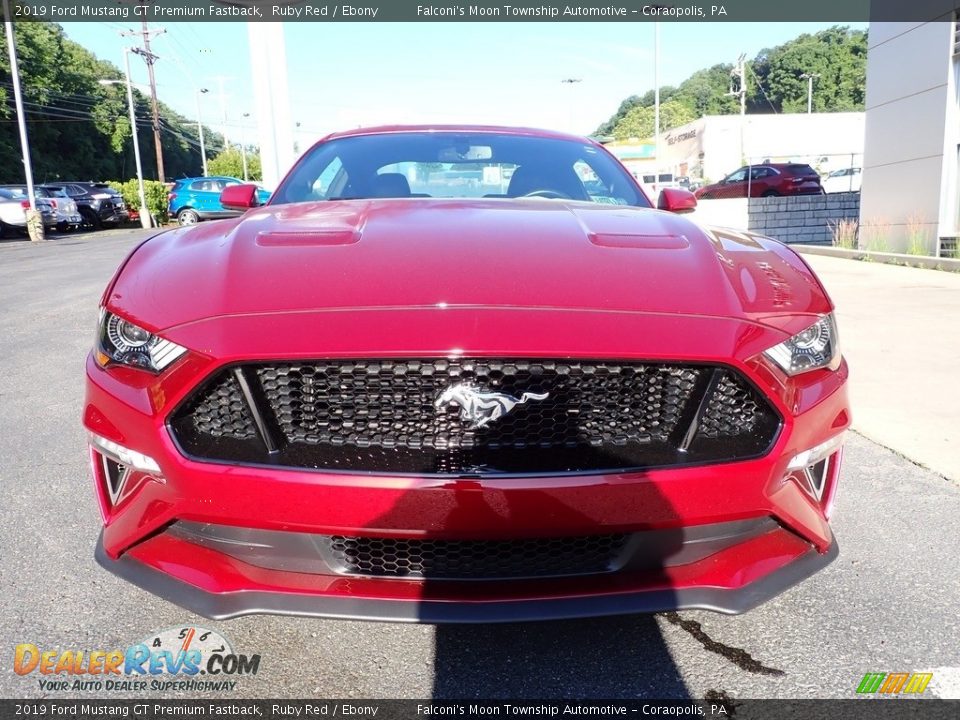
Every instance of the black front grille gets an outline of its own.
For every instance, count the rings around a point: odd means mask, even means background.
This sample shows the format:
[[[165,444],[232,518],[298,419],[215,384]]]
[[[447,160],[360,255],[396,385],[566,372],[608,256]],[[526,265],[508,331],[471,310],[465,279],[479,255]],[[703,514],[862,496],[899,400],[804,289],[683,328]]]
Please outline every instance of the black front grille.
[[[516,540],[475,541],[409,540],[404,539],[334,536],[328,537],[330,558],[340,572],[362,575],[434,579],[507,579],[603,573],[618,570],[629,537],[626,533],[605,535]]]
[[[557,360],[439,359],[435,360],[337,360],[302,363],[252,364],[223,369],[202,386],[173,416],[170,427],[186,454],[202,459],[346,471],[454,475],[517,474],[622,470],[736,460],[761,454],[773,443],[780,419],[764,398],[732,369],[696,365]],[[502,413],[482,426],[464,417],[462,403],[437,404],[444,391],[457,385],[500,396],[488,403],[487,413]]]

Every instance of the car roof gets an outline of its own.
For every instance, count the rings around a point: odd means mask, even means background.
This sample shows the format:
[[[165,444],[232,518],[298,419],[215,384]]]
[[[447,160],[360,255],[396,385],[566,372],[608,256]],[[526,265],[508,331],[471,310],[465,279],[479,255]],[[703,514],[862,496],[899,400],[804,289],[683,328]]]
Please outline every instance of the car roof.
[[[229,176],[200,176],[196,177],[179,178],[174,181],[178,184],[185,183],[190,183],[195,181],[212,180],[228,180],[240,182],[244,182],[242,180]]]
[[[333,139],[368,135],[402,133],[421,133],[425,132],[448,133],[480,133],[501,134],[570,140],[598,144],[593,140],[581,136],[549,130],[526,127],[483,125],[382,125],[369,127],[351,129],[332,133],[323,138],[320,142],[325,142]]]
[[[812,167],[810,163],[800,162],[784,162],[780,163],[757,163],[750,166],[751,167],[769,167],[779,169],[794,167]]]

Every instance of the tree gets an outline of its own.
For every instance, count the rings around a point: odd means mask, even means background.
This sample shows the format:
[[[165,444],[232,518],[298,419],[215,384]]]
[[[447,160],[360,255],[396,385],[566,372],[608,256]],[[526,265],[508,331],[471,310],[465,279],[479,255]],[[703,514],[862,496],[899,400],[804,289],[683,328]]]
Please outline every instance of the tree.
[[[800,112],[806,111],[807,81],[800,76],[806,73],[820,74],[814,84],[813,109],[819,112],[859,111],[864,109],[867,47],[867,32],[835,26],[812,35],[804,34],[782,45],[762,50],[747,65],[747,109],[749,113]],[[667,86],[661,88],[661,110],[669,104],[685,107],[694,119],[706,115],[736,114],[740,111],[738,98],[729,95],[731,64],[719,64],[696,71],[677,87]],[[629,137],[650,137],[652,130],[644,135],[654,104],[654,90],[626,98],[610,118],[599,126],[595,134],[602,136]],[[673,117],[661,122],[663,130],[675,126]]]
[[[680,85],[675,99],[683,103],[693,110],[696,116],[727,114],[739,112],[739,107],[737,99],[729,94],[730,84],[730,74],[733,66],[729,64],[718,64],[709,68],[699,70],[694,73]]]
[[[243,179],[243,161],[241,151],[237,148],[232,146],[208,161],[208,171],[210,175],[216,175]],[[247,151],[248,176],[251,181],[262,179],[262,171],[259,153]]]
[[[133,177],[135,173],[131,134],[125,88],[119,85],[103,85],[98,81],[119,79],[124,76],[115,65],[101,60],[80,45],[68,39],[58,24],[45,22],[23,22],[14,25],[17,45],[25,113],[35,179],[42,182],[67,179],[92,180]],[[24,182],[20,143],[13,100],[12,83],[5,36],[0,32],[0,183]],[[166,169],[170,177],[199,175],[202,166],[196,126],[161,103],[161,137]],[[144,174],[147,179],[156,177],[149,100],[139,93],[135,93],[138,138],[141,146]],[[222,146],[222,137],[206,129],[209,147]]]
[[[620,140],[632,138],[645,139],[653,136],[655,128],[655,107],[639,106],[629,111],[614,127],[612,133],[616,139]],[[697,118],[694,112],[686,105],[676,100],[671,100],[660,104],[660,128],[661,132],[680,126]]]
[[[750,108],[758,112],[770,112],[774,110],[785,112],[802,112],[806,110],[808,85],[803,75],[809,73],[820,75],[814,80],[813,109],[819,112],[861,111],[864,107],[867,47],[867,33],[836,26],[812,35],[805,34],[788,43],[762,52],[758,55],[753,68],[759,83],[766,91],[769,101],[761,95],[756,86],[751,96]]]

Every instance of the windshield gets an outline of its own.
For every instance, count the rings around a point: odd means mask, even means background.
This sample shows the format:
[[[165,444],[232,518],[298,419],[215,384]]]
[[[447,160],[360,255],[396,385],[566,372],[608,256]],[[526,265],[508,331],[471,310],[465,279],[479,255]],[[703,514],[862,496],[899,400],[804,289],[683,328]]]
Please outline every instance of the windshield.
[[[504,198],[535,197],[620,205],[651,206],[629,175],[607,152],[590,143],[551,138],[493,133],[408,132],[346,137],[323,143],[309,152],[277,190],[271,204],[321,200],[338,200],[376,198]]]

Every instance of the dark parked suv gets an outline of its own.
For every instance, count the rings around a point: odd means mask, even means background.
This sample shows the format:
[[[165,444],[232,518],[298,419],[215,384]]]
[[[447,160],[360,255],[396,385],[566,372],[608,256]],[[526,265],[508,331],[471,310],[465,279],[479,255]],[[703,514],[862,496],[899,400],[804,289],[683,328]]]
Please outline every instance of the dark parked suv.
[[[807,164],[797,163],[764,163],[742,167],[719,182],[705,186],[696,191],[695,195],[701,199],[737,198],[744,197],[763,197],[808,194],[823,194],[819,176],[815,170]]]
[[[121,196],[117,191],[105,183],[91,182],[70,182],[48,183],[44,187],[61,189],[66,192],[69,197],[75,201],[85,224],[96,229],[109,225],[119,225],[126,222],[130,219],[129,213]]]

